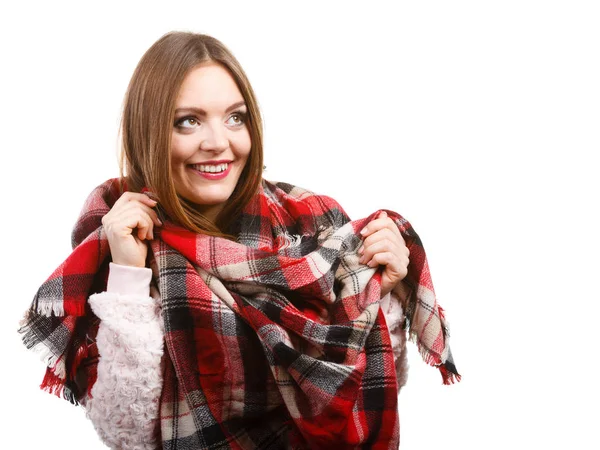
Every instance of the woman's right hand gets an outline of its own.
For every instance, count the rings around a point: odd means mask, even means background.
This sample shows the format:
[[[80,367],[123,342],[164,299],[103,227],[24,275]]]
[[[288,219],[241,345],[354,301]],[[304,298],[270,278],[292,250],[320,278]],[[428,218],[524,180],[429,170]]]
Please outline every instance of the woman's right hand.
[[[145,267],[146,258],[148,249],[144,241],[154,239],[153,230],[155,226],[161,226],[162,224],[153,208],[158,203],[144,194],[129,192],[124,192],[111,209],[101,220],[108,239],[113,262],[122,265],[138,267]]]

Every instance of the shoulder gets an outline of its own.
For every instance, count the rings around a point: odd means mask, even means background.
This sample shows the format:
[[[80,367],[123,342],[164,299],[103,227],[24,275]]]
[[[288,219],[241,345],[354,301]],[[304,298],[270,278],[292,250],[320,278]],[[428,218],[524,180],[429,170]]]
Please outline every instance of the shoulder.
[[[80,212],[75,226],[72,232],[71,239],[73,248],[78,245],[94,230],[100,226],[102,217],[110,210],[125,188],[120,178],[113,178],[104,182],[93,189],[86,199]]]
[[[111,178],[94,188],[88,196],[82,209],[82,214],[97,210],[110,209],[126,188],[125,182],[118,178]]]

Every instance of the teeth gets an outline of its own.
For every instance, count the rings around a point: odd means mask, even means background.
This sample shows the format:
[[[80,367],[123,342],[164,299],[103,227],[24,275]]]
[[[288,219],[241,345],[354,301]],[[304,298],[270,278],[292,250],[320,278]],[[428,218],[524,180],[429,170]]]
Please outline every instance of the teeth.
[[[222,163],[224,164],[212,165],[195,165],[194,167],[198,170],[202,172],[213,173],[218,173],[223,172],[227,169],[228,165],[227,163]]]

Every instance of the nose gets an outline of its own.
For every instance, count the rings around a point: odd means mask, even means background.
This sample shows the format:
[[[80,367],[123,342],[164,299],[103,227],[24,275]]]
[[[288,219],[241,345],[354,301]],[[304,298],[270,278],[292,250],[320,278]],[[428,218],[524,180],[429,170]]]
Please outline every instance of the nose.
[[[228,148],[229,144],[227,133],[222,124],[207,124],[205,128],[205,133],[201,142],[200,143],[200,150],[213,152],[218,153],[224,151]]]

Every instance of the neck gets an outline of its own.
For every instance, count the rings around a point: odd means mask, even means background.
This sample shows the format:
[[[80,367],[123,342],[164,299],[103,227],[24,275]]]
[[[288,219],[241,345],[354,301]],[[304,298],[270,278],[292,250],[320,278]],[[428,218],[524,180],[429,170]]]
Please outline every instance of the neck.
[[[214,225],[219,214],[223,208],[223,204],[219,204],[215,205],[199,205],[196,207],[197,211],[201,213],[204,217]]]

